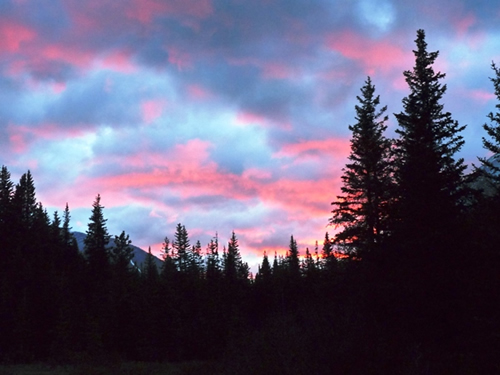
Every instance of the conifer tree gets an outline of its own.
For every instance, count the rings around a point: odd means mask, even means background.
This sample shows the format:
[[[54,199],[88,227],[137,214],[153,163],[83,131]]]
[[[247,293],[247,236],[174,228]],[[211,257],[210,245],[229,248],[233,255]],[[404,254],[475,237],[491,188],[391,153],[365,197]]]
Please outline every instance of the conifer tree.
[[[396,156],[397,210],[396,215],[399,233],[398,240],[405,238],[405,242],[416,249],[427,248],[438,241],[438,237],[446,231],[445,226],[451,224],[458,215],[459,202],[463,195],[463,172],[465,167],[461,158],[455,160],[455,155],[461,148],[464,143],[463,137],[459,134],[465,127],[459,125],[457,121],[453,120],[450,113],[444,111],[441,101],[446,90],[446,85],[439,83],[446,75],[440,72],[435,73],[432,66],[438,56],[438,52],[428,52],[424,30],[418,30],[416,42],[417,48],[414,52],[416,62],[413,70],[403,72],[411,93],[403,99],[403,111],[396,115],[399,127],[396,131],[400,136],[396,143]]]
[[[12,233],[11,231],[13,219],[12,202],[14,191],[14,185],[11,180],[11,176],[6,166],[2,166],[0,173],[0,236],[2,240],[0,244],[0,257],[2,260],[0,263],[0,271],[3,265],[9,268],[8,261],[12,239]]]
[[[236,236],[234,230],[229,241],[226,255],[224,259],[224,264],[223,266],[225,279],[229,281],[240,280],[247,280],[249,275],[249,268],[247,264],[242,261],[241,254],[239,248],[238,240]]]
[[[131,262],[133,259],[134,255],[132,247],[130,246],[132,242],[129,237],[123,230],[120,236],[115,236],[114,245],[111,251],[111,258],[113,263],[117,269],[126,270],[131,270]]]
[[[173,250],[172,257],[176,264],[177,268],[182,274],[186,274],[191,263],[191,254],[190,243],[188,233],[184,225],[178,223],[176,227],[176,231],[174,235],[174,241],[172,245]]]
[[[37,205],[34,181],[30,171],[22,175],[18,184],[16,185],[13,200],[15,209],[20,219],[20,225],[24,228],[28,230],[30,229],[34,222],[34,218],[37,211]]]
[[[167,237],[165,237],[163,245],[162,250],[163,263],[161,267],[161,273],[162,279],[168,283],[174,278],[177,271],[177,267],[175,261],[173,257],[173,249],[171,246],[170,239]]]
[[[299,253],[296,241],[292,235],[290,239],[289,248],[287,255],[287,262],[289,274],[290,279],[297,280],[300,276],[300,268]]]
[[[487,132],[488,138],[483,137],[482,139],[484,148],[494,155],[489,159],[487,158],[479,158],[479,159],[483,166],[483,170],[491,184],[496,196],[500,195],[500,69],[492,62],[492,68],[495,73],[495,77],[489,79],[493,82],[496,99],[497,98],[498,103],[494,106],[499,110],[495,113],[491,112],[486,116],[490,119],[490,124],[484,124],[482,128]]]
[[[155,262],[154,257],[151,251],[151,247],[149,247],[148,252],[146,256],[145,263],[142,270],[145,277],[149,286],[154,285],[158,282],[159,278],[158,268],[157,267]]]
[[[303,264],[302,266],[303,272],[306,278],[310,279],[314,279],[317,274],[318,269],[316,264],[308,247],[306,248],[305,259],[303,260]]]
[[[68,203],[66,203],[65,208],[63,215],[62,231],[62,235],[64,246],[68,249],[78,250],[77,249],[77,245],[76,240],[71,232],[70,222],[71,218],[69,207]]]
[[[399,125],[396,131],[399,136],[395,144],[395,172],[396,192],[392,223],[394,224],[388,246],[390,257],[386,257],[382,272],[376,275],[378,280],[385,279],[386,287],[392,289],[391,293],[379,291],[379,303],[395,304],[387,308],[402,311],[393,330],[400,333],[403,328],[412,340],[423,343],[427,354],[439,350],[446,354],[445,342],[451,345],[450,336],[460,328],[456,325],[460,320],[462,311],[454,310],[453,304],[462,297],[466,277],[465,264],[468,251],[461,215],[466,196],[463,173],[465,166],[462,159],[455,156],[465,142],[460,134],[465,127],[458,124],[444,108],[442,100],[447,88],[441,81],[445,77],[444,73],[434,71],[433,65],[438,57],[438,52],[428,52],[424,30],[417,30],[414,69],[403,72],[410,91],[402,101],[403,111],[395,115]],[[454,314],[454,321],[449,317]]]
[[[341,194],[332,204],[334,208],[330,220],[331,225],[343,227],[341,231],[336,234],[334,241],[342,244],[349,250],[357,252],[369,252],[382,242],[387,226],[388,210],[392,180],[390,164],[391,141],[384,136],[388,117],[384,115],[387,107],[382,107],[379,111],[380,97],[375,95],[375,88],[369,76],[361,90],[361,96],[356,96],[360,104],[355,106],[357,123],[348,127],[352,131],[351,152],[348,158],[349,162],[343,170]]]
[[[322,259],[323,267],[327,273],[331,273],[334,272],[335,268],[336,268],[337,262],[333,249],[333,245],[328,232],[326,232],[321,255]]]
[[[91,271],[98,279],[109,277],[108,276],[110,261],[110,256],[108,246],[110,239],[106,225],[107,219],[104,218],[103,213],[103,207],[100,202],[101,198],[99,193],[93,204],[92,214],[88,226],[87,235],[84,241],[84,253]]]
[[[258,266],[258,272],[255,279],[256,279],[256,283],[269,284],[271,280],[272,276],[272,272],[271,265],[268,258],[266,251],[264,251],[263,260],[262,259],[262,264]]]
[[[15,297],[19,291],[14,293],[15,289],[19,286],[18,279],[19,270],[15,265],[13,261],[15,255],[13,251],[13,243],[16,241],[13,238],[12,223],[13,221],[12,200],[14,192],[14,185],[11,180],[11,176],[6,166],[2,166],[0,174],[0,279],[0,317],[0,353],[8,354],[11,349],[14,341],[13,328],[16,324],[19,318],[15,313]],[[0,354],[0,361],[3,356]]]
[[[53,231],[53,236],[57,239],[59,239],[61,234],[61,219],[60,219],[58,211],[54,211],[53,218],[51,225],[52,233]]]
[[[14,185],[11,180],[11,176],[6,166],[2,166],[0,174],[0,228],[6,226],[9,221],[9,218],[11,214],[11,208],[12,200],[14,193]]]
[[[194,246],[192,247],[191,251],[190,268],[189,266],[190,274],[195,278],[201,278],[205,273],[205,268],[200,241],[198,240]]]
[[[206,279],[210,281],[219,280],[221,273],[221,268],[219,256],[218,251],[218,234],[213,238],[212,238],[207,246],[206,255]]]

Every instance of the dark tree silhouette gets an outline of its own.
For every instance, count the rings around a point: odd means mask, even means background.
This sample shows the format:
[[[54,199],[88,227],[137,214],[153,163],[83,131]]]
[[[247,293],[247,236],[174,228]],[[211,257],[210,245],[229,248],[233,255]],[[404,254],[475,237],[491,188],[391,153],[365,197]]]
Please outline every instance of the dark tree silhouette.
[[[415,249],[428,248],[429,242],[436,242],[439,235],[431,235],[446,232],[442,226],[451,224],[458,213],[458,204],[463,193],[463,173],[465,166],[461,158],[455,160],[455,154],[460,150],[464,143],[463,137],[459,133],[466,127],[459,125],[457,121],[453,120],[450,113],[443,110],[442,98],[447,87],[439,82],[445,77],[445,73],[435,73],[432,66],[438,56],[438,52],[428,52],[424,30],[418,30],[416,42],[418,49],[414,51],[416,62],[413,70],[403,72],[411,93],[403,99],[403,112],[396,114],[399,126],[396,131],[400,137],[396,142],[396,173],[398,189],[397,200],[399,229],[403,231],[402,235]]]
[[[174,236],[174,241],[172,244],[172,257],[176,264],[178,272],[179,270],[182,274],[186,274],[188,270],[191,266],[192,262],[190,243],[188,233],[184,225],[178,223],[176,229]]]
[[[483,127],[487,134],[488,138],[484,137],[482,139],[484,148],[494,155],[490,158],[479,158],[479,159],[483,166],[483,173],[485,173],[487,178],[490,182],[488,188],[492,188],[495,195],[500,195],[500,69],[492,62],[492,68],[495,73],[495,77],[490,78],[493,83],[496,98],[498,102],[495,107],[499,110],[495,113],[491,112],[486,116],[490,119],[490,124],[484,124]]]
[[[249,268],[247,264],[242,261],[241,253],[240,253],[238,240],[234,231],[233,231],[230,239],[228,243],[227,251],[223,260],[223,270],[224,276],[228,282],[239,280],[247,281],[249,274]]]
[[[129,235],[126,234],[124,230],[119,236],[115,236],[114,245],[111,250],[111,258],[112,262],[116,269],[124,270],[126,271],[132,268],[131,262],[134,256],[132,247],[130,246],[132,242],[130,239]]]
[[[110,261],[110,255],[108,246],[110,239],[106,225],[107,219],[104,218],[103,211],[104,207],[100,203],[101,198],[99,193],[93,204],[92,214],[88,226],[87,235],[84,241],[85,246],[84,251],[85,256],[89,265],[90,270],[94,273],[96,279],[100,279],[108,277]]]
[[[355,106],[357,123],[348,127],[352,131],[351,148],[349,162],[343,170],[342,180],[343,184],[341,190],[343,194],[331,203],[335,207],[329,224],[343,228],[335,236],[334,241],[341,244],[346,249],[358,253],[369,252],[376,246],[380,245],[387,230],[388,206],[391,191],[392,179],[390,164],[391,141],[384,136],[388,117],[383,115],[387,107],[382,107],[379,111],[380,97],[375,95],[375,88],[369,76],[361,90],[362,95],[357,97],[360,104]]]
[[[287,255],[287,263],[289,275],[290,280],[296,280],[300,278],[300,264],[298,247],[296,241],[292,235],[290,239],[289,247]]]

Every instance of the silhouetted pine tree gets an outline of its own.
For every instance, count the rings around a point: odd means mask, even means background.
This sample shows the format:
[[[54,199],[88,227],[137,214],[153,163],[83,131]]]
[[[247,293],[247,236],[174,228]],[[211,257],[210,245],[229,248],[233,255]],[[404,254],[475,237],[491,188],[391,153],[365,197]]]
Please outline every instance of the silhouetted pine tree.
[[[461,210],[465,195],[463,171],[465,167],[461,158],[456,159],[455,155],[465,143],[460,133],[465,127],[458,124],[444,108],[442,101],[447,86],[440,83],[446,74],[434,72],[433,65],[439,52],[428,52],[423,29],[417,32],[414,69],[403,72],[411,93],[403,99],[403,111],[396,115],[399,127],[396,131],[399,135],[396,144],[395,173],[397,189],[394,217],[394,228],[391,239],[392,256],[380,278],[392,278],[389,283],[394,290],[382,292],[380,298],[391,298],[391,308],[399,310],[398,317],[393,321],[399,336],[403,331],[401,327],[407,327],[408,339],[421,344],[425,349],[426,360],[433,361],[437,354],[435,345],[439,342],[440,356],[452,342],[461,340],[451,338],[460,329],[455,325],[462,313],[460,308],[467,254],[465,236],[462,223]]]
[[[151,247],[149,247],[148,250],[144,264],[142,268],[143,277],[147,280],[147,283],[153,285],[159,282],[159,272],[155,262],[153,254],[151,252]]]
[[[189,271],[190,269],[190,274],[193,278],[198,279],[204,278],[205,274],[205,267],[204,260],[202,254],[201,244],[199,240],[198,240],[191,250],[191,257]]]
[[[132,268],[132,261],[134,256],[132,247],[130,246],[132,242],[130,239],[129,235],[126,234],[124,230],[119,236],[115,236],[114,245],[111,250],[111,261],[114,266],[119,272],[124,271],[130,271]]]
[[[16,211],[16,217],[18,214],[21,221],[19,224],[21,228],[28,230],[32,227],[37,209],[36,195],[35,190],[34,181],[30,171],[26,172],[28,173],[23,174],[18,184],[16,185],[13,200],[14,208]]]
[[[247,264],[242,261],[241,253],[240,253],[238,240],[234,231],[233,231],[230,239],[228,243],[228,247],[223,262],[223,273],[226,280],[230,282],[238,280],[243,281],[248,281],[249,272],[249,268]]]
[[[296,282],[300,277],[300,266],[299,253],[296,241],[292,235],[290,238],[289,248],[287,254],[287,263],[288,271],[289,275],[288,276],[290,281]]]
[[[453,120],[449,112],[444,112],[441,101],[447,87],[439,82],[446,76],[442,73],[435,73],[432,66],[438,56],[438,52],[428,52],[424,30],[417,30],[417,48],[414,52],[417,61],[413,70],[403,72],[411,93],[403,99],[403,112],[396,114],[399,126],[396,131],[400,136],[396,143],[397,213],[397,218],[402,235],[416,251],[428,247],[440,237],[458,215],[459,203],[463,193],[463,173],[465,166],[461,158],[455,160],[455,154],[460,150],[464,143],[463,137],[459,134],[466,126],[459,126],[457,121]]]
[[[218,251],[218,234],[213,238],[212,238],[207,246],[206,255],[206,278],[209,283],[217,282],[222,277],[221,263]]]
[[[319,271],[317,267],[316,263],[308,247],[307,246],[305,257],[302,263],[302,269],[303,273],[307,280],[311,280],[316,281]]]
[[[498,365],[498,358],[500,358],[500,346],[495,343],[500,335],[500,306],[497,296],[500,290],[500,280],[497,273],[500,268],[500,253],[497,248],[500,241],[500,215],[500,116],[500,69],[492,62],[492,68],[496,75],[491,79],[497,101],[495,113],[491,112],[487,115],[491,123],[482,125],[488,136],[482,138],[484,148],[493,155],[488,158],[479,158],[482,164],[482,168],[477,170],[479,177],[477,181],[484,190],[484,194],[470,211],[468,229],[467,233],[471,242],[470,249],[473,249],[473,256],[468,260],[467,273],[468,298],[466,303],[470,311],[471,330],[473,337],[462,340],[473,343],[468,349],[475,357],[476,362],[481,365],[475,372],[480,373],[494,372],[492,365]]]
[[[484,148],[493,154],[492,159],[484,158],[479,158],[479,159],[483,166],[483,170],[486,174],[487,178],[491,181],[491,185],[496,196],[500,195],[500,69],[492,62],[492,68],[495,73],[495,77],[490,78],[493,83],[496,98],[498,102],[495,107],[499,110],[496,113],[490,112],[487,117],[489,118],[491,124],[484,124],[483,129],[487,132],[488,138],[483,137],[482,139]]]
[[[188,233],[184,225],[178,223],[176,227],[176,231],[174,235],[174,241],[172,244],[173,251],[172,252],[172,257],[176,264],[178,270],[182,274],[186,274],[188,270],[191,265],[191,254],[190,243]]]
[[[272,272],[271,265],[268,258],[266,251],[264,251],[263,260],[262,259],[262,264],[258,266],[258,271],[256,275],[255,280],[256,284],[260,283],[269,286],[272,279]]]
[[[165,237],[163,242],[162,253],[163,263],[160,270],[162,279],[164,283],[170,284],[175,277],[176,277],[177,269],[176,263],[174,259],[173,249],[171,245],[169,237]]]
[[[0,353],[8,353],[10,348],[10,342],[12,338],[12,331],[13,323],[16,319],[12,309],[13,303],[13,280],[11,277],[14,270],[13,265],[12,240],[12,199],[14,192],[14,185],[11,179],[11,175],[6,166],[2,166],[0,174],[0,275]],[[0,361],[2,356],[0,354]]]
[[[361,104],[355,106],[357,123],[348,127],[352,131],[351,152],[342,177],[343,186],[341,188],[343,195],[338,196],[336,201],[331,203],[334,207],[330,225],[339,226],[343,229],[336,234],[334,241],[342,244],[352,251],[358,253],[369,252],[381,243],[387,231],[388,205],[391,196],[392,174],[390,166],[391,141],[384,136],[388,117],[383,115],[388,107],[384,106],[379,111],[380,97],[375,95],[375,88],[369,76],[361,90],[362,95],[356,97]]]
[[[323,269],[327,274],[332,275],[335,273],[337,266],[337,260],[334,253],[333,244],[327,231],[325,234],[321,256]]]
[[[92,212],[88,226],[87,235],[84,241],[84,253],[87,263],[87,282],[86,297],[88,301],[87,334],[88,347],[92,352],[99,353],[106,349],[110,344],[111,339],[109,321],[112,317],[112,310],[110,304],[110,291],[111,271],[110,254],[108,245],[110,240],[103,212],[104,207],[100,204],[101,196],[98,194],[93,204]]]
[[[84,253],[90,269],[96,280],[104,280],[109,277],[110,255],[108,246],[110,239],[106,225],[107,219],[104,218],[103,213],[103,207],[100,202],[101,198],[99,193],[93,204],[92,214],[89,220],[87,235],[84,241]]]

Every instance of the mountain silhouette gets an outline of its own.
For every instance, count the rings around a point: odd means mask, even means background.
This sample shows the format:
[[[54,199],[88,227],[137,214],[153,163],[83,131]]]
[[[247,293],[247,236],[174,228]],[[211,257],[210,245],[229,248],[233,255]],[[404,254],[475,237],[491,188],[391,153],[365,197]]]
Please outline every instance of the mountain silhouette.
[[[141,265],[145,262],[148,252],[132,244],[130,246],[133,250],[134,257],[132,260],[133,264],[140,269]],[[73,234],[76,239],[78,246],[79,251],[83,252],[84,248],[84,239],[88,236],[84,233],[75,231]],[[154,255],[154,260],[159,270],[162,265],[164,262]],[[114,247],[114,236],[112,236],[109,247]]]

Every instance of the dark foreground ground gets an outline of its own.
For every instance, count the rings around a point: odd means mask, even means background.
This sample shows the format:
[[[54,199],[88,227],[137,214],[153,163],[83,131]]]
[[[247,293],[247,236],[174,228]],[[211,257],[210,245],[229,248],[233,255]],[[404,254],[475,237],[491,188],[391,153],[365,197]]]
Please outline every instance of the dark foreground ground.
[[[155,363],[128,362],[126,363],[105,364],[100,365],[94,364],[85,364],[61,366],[56,366],[43,364],[33,365],[0,365],[0,375],[99,375],[171,375],[218,374],[215,364],[210,362],[190,362],[177,364]]]

